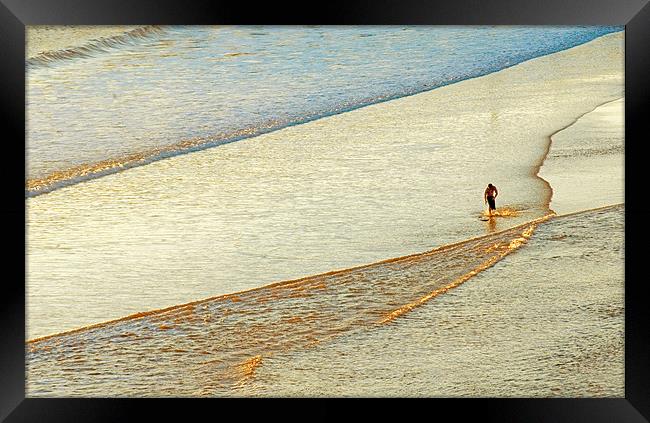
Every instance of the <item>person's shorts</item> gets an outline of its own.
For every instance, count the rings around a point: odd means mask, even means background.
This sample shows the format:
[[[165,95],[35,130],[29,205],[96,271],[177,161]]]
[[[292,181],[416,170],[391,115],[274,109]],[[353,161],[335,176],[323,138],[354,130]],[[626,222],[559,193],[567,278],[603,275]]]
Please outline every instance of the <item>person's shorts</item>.
[[[495,202],[495,198],[491,196],[488,196],[487,199],[489,206],[490,209],[495,210],[496,210]]]

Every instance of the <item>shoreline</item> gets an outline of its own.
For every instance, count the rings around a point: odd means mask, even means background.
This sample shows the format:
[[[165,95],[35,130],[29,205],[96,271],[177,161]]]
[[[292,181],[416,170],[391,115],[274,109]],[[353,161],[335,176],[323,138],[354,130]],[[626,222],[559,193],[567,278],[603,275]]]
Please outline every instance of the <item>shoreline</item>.
[[[612,37],[625,31],[621,30],[603,35],[587,42],[567,49],[549,53],[481,75],[455,81],[424,90],[400,96],[390,96],[340,110],[336,112],[316,116],[275,126],[273,122],[268,125],[254,130],[243,128],[215,141],[213,136],[185,140],[164,146],[133,153],[120,157],[109,158],[96,162],[75,166],[65,169],[55,171],[43,177],[26,179],[25,184],[25,199],[34,198],[67,187],[108,176],[128,170],[182,155],[195,153],[236,142],[258,137],[293,127],[311,123],[319,120],[402,99],[427,94],[443,88],[478,79],[508,70],[536,60],[576,49],[594,42],[606,37]],[[124,34],[125,36],[132,32],[140,31],[148,27],[139,27]]]
[[[194,257],[196,269],[203,269],[203,274],[175,276],[203,288],[191,278],[206,278],[206,291],[217,295],[201,295],[202,291],[189,285],[190,298],[212,298],[271,285],[263,282],[304,280],[304,276],[332,273],[332,270],[369,266],[368,264],[414,255],[413,251],[431,251],[431,246],[451,245],[485,235],[484,225],[467,227],[475,222],[476,182],[471,175],[485,173],[483,164],[474,157],[485,157],[499,164],[496,174],[482,175],[503,187],[505,205],[525,204],[517,217],[499,219],[497,233],[546,214],[544,179],[531,175],[548,152],[548,134],[567,122],[575,109],[579,110],[615,88],[603,87],[591,94],[594,98],[577,98],[569,90],[590,94],[590,77],[620,76],[610,62],[594,63],[593,73],[580,74],[578,64],[592,64],[594,50],[605,47],[616,53],[620,32],[494,73],[266,134],[255,140],[176,157],[34,198],[28,208],[30,237],[29,276],[33,287],[40,284],[66,286],[81,277],[111,286],[113,276],[83,264],[94,260],[93,251],[97,250],[98,257],[115,256],[114,269],[124,272],[142,263],[156,263],[152,244],[160,248],[180,223],[174,216],[188,215],[184,205],[192,205],[190,219],[184,219],[183,233],[201,234],[199,247],[219,248],[214,239],[237,240],[242,229],[251,234],[252,243],[232,246],[231,255],[216,256],[204,248],[192,249],[197,243],[182,245],[183,253]],[[112,319],[101,318],[94,321],[104,322],[139,314],[151,304],[157,311],[196,301],[187,301],[187,293],[174,294],[172,299],[156,294],[156,289],[168,290],[165,276],[147,271],[147,280],[133,273],[148,295]],[[67,274],[50,271],[39,281],[38,268],[43,272],[53,263],[66,263],[65,270],[83,274]],[[448,201],[435,195],[439,184],[457,187],[453,198]],[[125,239],[137,247],[138,261],[132,262],[121,246]],[[250,268],[250,261],[263,271],[259,274],[239,272],[231,256],[242,262],[242,270]],[[267,203],[263,196],[274,194],[268,187],[275,188],[279,179],[289,181],[275,189],[283,195],[269,198]],[[498,99],[493,98],[505,85],[518,91]],[[551,108],[543,103],[547,96],[567,102]],[[443,170],[454,167],[463,171],[448,180]],[[342,222],[350,229],[339,237],[326,237],[336,233]],[[295,225],[311,236],[295,240]],[[284,231],[288,234],[286,249],[277,252]],[[542,113],[536,121],[522,126],[519,121]],[[414,177],[394,184],[396,175],[412,174]],[[233,157],[240,158],[247,168],[233,167]],[[261,252],[242,257],[240,252],[252,248]],[[183,268],[170,259],[163,265],[170,268]],[[152,219],[160,221],[160,233],[150,225]],[[338,256],[323,257],[322,251],[337,251]],[[432,203],[441,208],[438,213],[429,213]],[[363,223],[369,220],[377,227],[368,229]],[[257,226],[247,219],[261,217]],[[77,321],[93,320],[91,313]],[[277,169],[289,169],[276,178]],[[119,276],[127,286],[130,279]],[[353,209],[346,206],[346,201],[352,201]],[[190,176],[183,169],[194,169]],[[437,219],[441,211],[447,218]],[[200,210],[195,199],[201,198]]]
[[[559,129],[548,136],[548,145],[545,153],[534,173],[534,175],[543,180],[547,184],[549,191],[546,202],[547,206],[552,213],[555,213],[550,207],[553,197],[554,191],[552,186],[549,181],[539,174],[540,173],[548,156],[551,151],[554,137],[559,133],[577,124],[582,118],[609,104],[624,99],[623,97],[612,100],[609,100],[596,106],[591,110],[586,112],[579,116],[571,123],[562,128]],[[594,210],[592,208],[584,210]]]
[[[609,203],[613,200],[602,198],[605,192],[614,199],[624,203],[624,122],[624,96],[621,97],[604,103],[578,117],[573,123],[553,133],[549,138],[551,140],[547,156],[548,160],[540,167],[539,172],[559,190],[557,196],[550,199],[550,204],[556,203],[563,214],[580,211],[586,207],[593,208]],[[585,173],[596,170],[600,170],[598,175],[589,175]],[[572,182],[582,181],[580,190]],[[582,168],[583,174],[573,169],[577,166]],[[585,160],[590,162],[588,166],[581,164]],[[612,182],[617,181],[619,185]]]
[[[25,340],[26,392],[29,396],[318,396],[322,395],[491,396],[621,396],[624,392],[624,272],[624,201],[605,205],[576,182],[580,197],[553,181],[584,169],[614,174],[619,150],[615,139],[618,105],[625,97],[611,99],[621,78],[613,60],[599,61],[584,44],[551,56],[539,57],[504,70],[440,88],[272,132],[257,139],[172,158],[72,187],[32,201],[28,210],[27,311],[39,329],[86,321],[136,307],[144,310]],[[474,213],[476,191],[486,179],[496,183],[515,217],[501,217],[492,227],[477,223]],[[619,33],[598,38],[603,57],[614,58]],[[203,298],[152,309],[145,307],[183,296],[179,292]],[[201,285],[186,288],[203,276],[212,295],[202,297]],[[572,201],[568,208],[551,209],[557,195]],[[514,93],[499,94],[509,82]],[[283,272],[310,275],[282,278]],[[136,285],[138,301],[128,302]],[[593,159],[612,168],[589,165]],[[595,69],[582,75],[580,68]],[[253,235],[241,241],[240,233]]]

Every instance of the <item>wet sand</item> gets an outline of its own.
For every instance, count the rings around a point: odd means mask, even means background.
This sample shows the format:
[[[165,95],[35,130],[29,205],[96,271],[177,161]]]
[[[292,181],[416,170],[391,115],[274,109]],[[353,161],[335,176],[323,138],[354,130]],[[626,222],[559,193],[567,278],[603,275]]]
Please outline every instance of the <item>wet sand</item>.
[[[234,396],[299,396],[516,397],[624,397],[624,207],[613,207],[554,218],[540,225],[525,246],[456,288],[405,315],[391,324],[372,331],[359,332],[324,344],[318,348],[297,350],[265,359],[253,378],[237,387]]]
[[[481,228],[488,235],[397,262],[387,262],[359,269],[224,297],[27,343],[28,396],[499,396],[531,397],[623,396],[623,211],[622,205],[552,219],[528,229]],[[524,157],[512,133],[512,144],[489,144],[513,170],[529,176],[528,194],[536,199],[537,214],[519,216],[526,219],[548,213],[549,194],[561,191],[534,176],[548,148],[548,136],[597,106],[620,97],[622,90],[622,68],[603,66],[587,76],[579,60],[589,60],[589,54],[609,46],[615,51],[622,35],[616,34],[568,51],[535,60],[492,75],[444,88],[460,99],[474,83],[479,94],[502,77],[512,81],[517,72],[524,73],[517,88],[526,98],[507,109],[508,121],[515,122],[531,106],[535,113],[551,111],[552,120],[533,121],[523,128],[536,142]],[[415,123],[426,101],[441,93],[436,91],[413,97],[329,118],[339,124],[356,121],[366,113],[376,120],[385,111],[402,111],[395,123],[409,113]],[[561,85],[546,80],[542,90],[562,89],[564,103],[534,109],[542,96],[538,76],[545,79],[564,57],[575,65]],[[271,146],[291,133],[306,134],[297,127],[264,136]],[[329,124],[326,119],[312,123],[321,131]],[[489,133],[495,135],[509,133],[500,126]],[[246,142],[231,147],[245,154]],[[84,193],[81,185],[67,194]],[[189,155],[178,160],[193,160],[200,156]],[[567,209],[585,206],[566,203]],[[535,96],[523,88],[538,89]],[[146,178],[145,167],[136,174]],[[218,149],[200,154],[216,154]]]
[[[624,202],[624,99],[619,99],[600,106],[579,118],[575,123],[553,135],[549,153],[540,171],[540,176],[548,181],[553,188],[553,195],[550,207],[559,215]]]
[[[176,305],[200,299],[429,250],[436,247],[503,230],[547,214],[551,191],[547,182],[535,175],[548,149],[550,135],[598,105],[622,97],[622,33],[615,33],[569,50],[531,60],[496,73],[419,94],[358,109],[204,151],[182,155],[65,188],[27,200],[28,228],[27,274],[28,338],[34,338],[139,312]],[[489,224],[476,219],[483,212],[482,192],[488,180],[500,188],[497,206],[515,211]],[[133,296],[132,287],[139,286],[139,295]]]

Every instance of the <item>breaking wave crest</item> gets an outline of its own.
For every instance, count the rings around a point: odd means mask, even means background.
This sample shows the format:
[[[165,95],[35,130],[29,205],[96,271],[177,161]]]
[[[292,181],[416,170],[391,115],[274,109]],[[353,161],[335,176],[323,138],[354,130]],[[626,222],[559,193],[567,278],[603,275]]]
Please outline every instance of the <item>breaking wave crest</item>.
[[[99,54],[105,53],[110,50],[133,44],[145,39],[157,36],[165,31],[161,26],[152,25],[137,28],[119,35],[108,37],[104,37],[94,40],[82,45],[64,49],[42,52],[26,60],[27,66],[48,66],[62,61],[80,58],[94,57]]]

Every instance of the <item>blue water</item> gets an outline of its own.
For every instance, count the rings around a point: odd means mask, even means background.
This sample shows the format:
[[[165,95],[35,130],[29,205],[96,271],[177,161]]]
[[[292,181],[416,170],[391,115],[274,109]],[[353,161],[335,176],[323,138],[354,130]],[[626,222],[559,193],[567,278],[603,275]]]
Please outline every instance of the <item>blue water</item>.
[[[84,49],[84,56],[29,65],[27,69],[27,165],[29,178],[44,178],[54,172],[138,153],[150,159],[213,145],[389,99],[416,93],[499,70],[532,58],[569,48],[624,28],[607,26],[567,27],[449,27],[430,26],[288,27],[233,27],[175,26],[131,43],[105,49]]]

